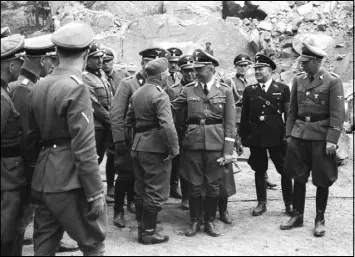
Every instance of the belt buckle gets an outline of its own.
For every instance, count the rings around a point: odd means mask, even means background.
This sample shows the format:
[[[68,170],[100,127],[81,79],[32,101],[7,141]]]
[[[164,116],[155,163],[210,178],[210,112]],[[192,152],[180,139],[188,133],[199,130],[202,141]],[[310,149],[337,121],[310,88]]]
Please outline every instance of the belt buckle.
[[[200,125],[205,125],[206,119],[200,119]]]
[[[305,116],[305,120],[306,122],[310,122],[311,121],[311,117],[309,116]]]
[[[265,121],[265,116],[261,115],[263,116],[259,116],[259,120],[261,121]]]

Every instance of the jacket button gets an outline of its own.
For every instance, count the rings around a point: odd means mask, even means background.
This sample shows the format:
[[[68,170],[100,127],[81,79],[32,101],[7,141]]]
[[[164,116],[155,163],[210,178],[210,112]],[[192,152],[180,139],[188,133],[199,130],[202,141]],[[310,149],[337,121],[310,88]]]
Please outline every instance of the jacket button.
[[[265,105],[262,106],[265,107]]]
[[[57,148],[57,145],[55,144],[54,143],[53,148]]]

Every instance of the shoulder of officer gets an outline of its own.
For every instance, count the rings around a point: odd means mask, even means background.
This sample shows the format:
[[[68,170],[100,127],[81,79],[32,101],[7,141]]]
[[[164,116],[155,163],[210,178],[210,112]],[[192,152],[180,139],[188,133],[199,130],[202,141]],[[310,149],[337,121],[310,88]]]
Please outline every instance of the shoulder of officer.
[[[75,75],[71,75],[70,78],[74,80],[77,84],[83,84],[83,81],[76,76]]]
[[[86,70],[81,73],[84,75],[86,75],[90,73]]]
[[[186,85],[184,86],[186,87],[190,87],[194,86],[198,84],[198,82],[194,82],[196,81],[190,83]]]
[[[296,76],[303,75],[307,73],[305,72],[299,72],[301,73],[297,73]]]
[[[336,78],[340,78],[341,77],[337,74],[333,72],[329,72],[332,76]]]
[[[164,92],[164,91],[160,86],[156,85],[155,86],[159,92]]]
[[[224,87],[231,88],[230,86],[225,83],[221,82],[219,82],[220,85]]]

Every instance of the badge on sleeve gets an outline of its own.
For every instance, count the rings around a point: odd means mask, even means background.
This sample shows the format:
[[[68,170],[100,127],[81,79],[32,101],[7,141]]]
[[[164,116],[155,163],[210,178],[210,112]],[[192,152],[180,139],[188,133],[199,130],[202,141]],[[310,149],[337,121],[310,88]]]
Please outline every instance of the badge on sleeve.
[[[87,115],[83,112],[81,112],[82,116],[85,118],[89,125],[89,119]]]

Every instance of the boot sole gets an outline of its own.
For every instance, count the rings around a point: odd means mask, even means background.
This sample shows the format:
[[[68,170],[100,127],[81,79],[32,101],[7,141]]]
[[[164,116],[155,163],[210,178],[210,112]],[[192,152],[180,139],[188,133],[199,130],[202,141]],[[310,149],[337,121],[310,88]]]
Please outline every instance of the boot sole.
[[[149,245],[156,244],[165,243],[169,241],[169,238],[168,238],[165,240],[157,242],[153,242],[150,240],[146,241],[142,239],[142,242],[140,242],[144,245]]]
[[[321,233],[314,233],[314,236],[317,237],[321,237],[325,235],[325,232]]]
[[[207,234],[213,237],[217,237],[221,235],[222,234],[212,234],[206,231],[205,231]]]
[[[280,225],[280,229],[283,230],[290,230],[294,228],[301,227],[303,227],[303,224],[296,224],[298,225],[288,226],[287,227],[285,226]]]
[[[258,213],[252,212],[252,216],[260,216],[267,211],[262,211],[264,212]]]
[[[114,224],[115,226],[119,228],[125,228],[126,226],[127,225],[123,225],[123,226],[119,224],[115,223]]]

